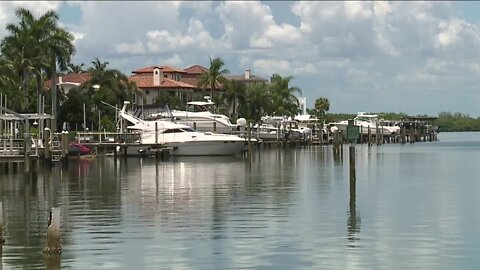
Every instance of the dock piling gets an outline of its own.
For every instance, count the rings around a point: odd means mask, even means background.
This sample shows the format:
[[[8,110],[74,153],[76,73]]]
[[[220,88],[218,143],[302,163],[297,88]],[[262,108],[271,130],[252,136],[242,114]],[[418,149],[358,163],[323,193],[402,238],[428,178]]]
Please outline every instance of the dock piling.
[[[51,211],[49,211],[48,223],[47,234],[47,245],[43,250],[44,253],[48,254],[57,253],[55,254],[59,254],[63,251],[62,250],[60,239],[60,207],[53,207]]]

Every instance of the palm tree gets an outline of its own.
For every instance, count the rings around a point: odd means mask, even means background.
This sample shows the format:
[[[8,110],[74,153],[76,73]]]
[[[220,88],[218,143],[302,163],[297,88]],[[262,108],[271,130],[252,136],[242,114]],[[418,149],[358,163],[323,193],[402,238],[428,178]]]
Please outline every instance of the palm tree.
[[[246,118],[250,122],[256,122],[260,121],[262,115],[268,114],[272,107],[272,102],[269,96],[268,85],[262,82],[260,83],[254,83],[249,85],[246,89],[245,101],[245,105],[239,108],[239,116]]]
[[[275,73],[272,77],[270,88],[273,102],[275,109],[274,113],[278,115],[282,115],[293,116],[297,114],[299,103],[297,98],[294,94],[301,94],[301,89],[293,86],[289,86],[290,82],[293,78],[292,76],[282,77]]]
[[[84,67],[84,63],[82,63],[78,65],[76,65],[72,63],[68,64],[68,72],[71,73],[81,73],[85,72],[84,68],[82,67]]]
[[[90,75],[90,80],[81,85],[78,90],[81,95],[88,97],[79,105],[83,106],[84,102],[88,112],[87,117],[87,121],[94,124],[96,127],[98,124],[98,117],[93,117],[99,113],[103,116],[101,120],[103,127],[114,127],[114,123],[110,120],[115,118],[115,112],[109,108],[103,108],[101,103],[102,101],[112,105],[117,105],[121,107],[124,101],[129,101],[133,103],[133,98],[134,94],[140,95],[140,93],[135,83],[128,81],[128,77],[116,69],[108,69],[109,62],[103,62],[96,58],[91,62],[93,66],[87,69]],[[67,104],[79,104],[70,102]],[[62,110],[65,111],[65,109],[62,105]]]
[[[226,90],[223,96],[230,109],[229,110],[229,114],[231,111],[230,117],[235,117],[235,119],[238,119],[238,107],[243,105],[244,103],[245,105],[246,97],[246,89],[245,85],[234,80],[228,80],[225,86],[225,90]]]
[[[45,74],[50,74],[52,82],[52,101],[52,112],[54,119],[52,123],[52,129],[56,131],[56,98],[57,94],[56,83],[56,77],[57,61],[61,70],[65,69],[71,57],[75,52],[73,44],[73,35],[67,32],[58,26],[58,15],[53,11],[49,11],[42,15],[37,20],[28,9],[21,8],[16,10],[16,15],[20,21],[18,24],[8,24],[6,28],[10,34],[2,41],[1,48],[3,54],[7,58],[17,63],[23,86],[25,92],[29,91],[28,85],[31,78],[35,78],[35,86],[37,93],[37,111],[40,111],[41,91]]]
[[[324,116],[325,114],[329,109],[330,104],[328,99],[324,97],[320,97],[315,100],[314,109],[318,112],[319,116]]]
[[[219,85],[223,84],[227,79],[223,76],[230,73],[228,69],[223,69],[224,63],[221,58],[209,58],[210,62],[210,67],[208,71],[206,71],[200,75],[198,83],[198,87],[210,87],[211,92],[210,96],[213,101],[213,93]]]

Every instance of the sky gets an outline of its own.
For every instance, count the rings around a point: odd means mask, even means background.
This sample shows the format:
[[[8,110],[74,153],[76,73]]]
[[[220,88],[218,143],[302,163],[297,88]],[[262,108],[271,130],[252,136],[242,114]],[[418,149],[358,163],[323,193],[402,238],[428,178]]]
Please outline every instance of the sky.
[[[209,2],[205,1],[87,1],[55,2],[1,1],[0,6],[0,25],[17,22],[14,11],[18,7],[28,8],[37,16],[49,10],[58,11],[60,25],[75,36],[76,53],[72,59],[75,64],[84,63],[88,68],[95,57],[109,62],[109,67],[118,69],[128,75],[135,69],[152,65],[170,65],[182,68],[197,64],[209,67],[209,57],[221,57],[232,75],[243,74],[245,69],[251,69],[253,74],[268,79],[275,73],[285,76],[293,76],[291,86],[300,87],[310,109],[316,98],[325,97],[330,100],[330,112],[337,113],[376,112],[404,112],[411,115],[424,114],[434,116],[441,112],[459,112],[475,117],[480,117],[480,2],[452,2],[438,1],[416,2],[404,1],[400,2],[360,1],[346,2],[324,1],[244,1]],[[0,39],[8,34],[4,27],[0,27]]]

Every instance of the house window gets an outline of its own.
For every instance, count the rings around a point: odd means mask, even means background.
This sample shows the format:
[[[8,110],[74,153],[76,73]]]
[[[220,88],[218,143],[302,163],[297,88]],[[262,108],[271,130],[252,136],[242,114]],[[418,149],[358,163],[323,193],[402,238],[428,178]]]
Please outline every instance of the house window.
[[[146,95],[149,95],[149,90],[147,90],[145,91]]]
[[[164,74],[164,78],[167,78],[169,76],[166,74]]]

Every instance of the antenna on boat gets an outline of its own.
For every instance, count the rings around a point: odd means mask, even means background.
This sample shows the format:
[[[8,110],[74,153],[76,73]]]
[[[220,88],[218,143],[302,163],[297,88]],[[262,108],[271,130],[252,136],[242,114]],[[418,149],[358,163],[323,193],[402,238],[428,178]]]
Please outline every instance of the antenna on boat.
[[[117,107],[103,101],[101,101],[101,103],[110,107],[116,110],[117,111],[121,110]],[[127,100],[126,102],[128,102]]]

